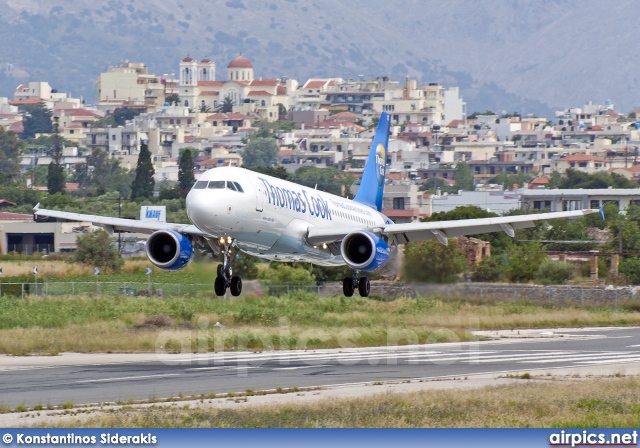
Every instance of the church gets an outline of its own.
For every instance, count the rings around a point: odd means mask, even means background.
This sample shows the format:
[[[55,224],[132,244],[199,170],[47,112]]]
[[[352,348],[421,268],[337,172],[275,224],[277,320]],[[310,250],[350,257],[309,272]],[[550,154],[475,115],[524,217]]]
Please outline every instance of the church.
[[[178,92],[182,105],[199,112],[216,112],[220,111],[225,102],[233,104],[233,112],[251,116],[268,121],[276,121],[279,117],[281,104],[287,111],[289,104],[286,83],[278,79],[255,79],[253,65],[248,58],[240,55],[227,64],[227,78],[224,82],[215,80],[215,63],[206,57],[200,61],[187,56],[180,63]]]

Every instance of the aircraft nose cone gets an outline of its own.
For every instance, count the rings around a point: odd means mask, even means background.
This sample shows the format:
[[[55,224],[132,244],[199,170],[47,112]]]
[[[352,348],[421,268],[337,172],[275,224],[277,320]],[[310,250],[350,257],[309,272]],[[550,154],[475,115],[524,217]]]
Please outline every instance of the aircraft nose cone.
[[[193,224],[202,229],[207,217],[206,196],[206,190],[191,190],[186,197],[186,203],[187,215]]]

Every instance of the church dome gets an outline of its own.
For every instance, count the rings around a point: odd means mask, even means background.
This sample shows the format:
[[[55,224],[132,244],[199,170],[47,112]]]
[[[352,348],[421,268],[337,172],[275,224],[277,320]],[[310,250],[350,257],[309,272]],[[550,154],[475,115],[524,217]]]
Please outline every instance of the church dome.
[[[228,64],[227,68],[253,68],[253,67],[252,63],[245,57],[243,56],[239,56],[235,58]]]

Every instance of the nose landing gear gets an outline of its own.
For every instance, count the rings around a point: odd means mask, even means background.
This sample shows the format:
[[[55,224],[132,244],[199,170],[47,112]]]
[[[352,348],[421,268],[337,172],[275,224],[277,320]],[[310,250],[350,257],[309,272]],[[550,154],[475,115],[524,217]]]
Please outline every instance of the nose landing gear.
[[[214,283],[214,291],[217,296],[224,296],[228,287],[233,296],[240,296],[242,289],[242,279],[238,276],[233,276],[232,271],[232,264],[239,250],[236,243],[235,239],[228,237],[221,237],[218,241],[221,263],[217,267],[217,276]]]
[[[361,297],[368,297],[370,293],[370,282],[367,276],[358,277],[358,271],[355,271],[352,277],[345,277],[343,280],[343,294],[347,297],[352,297],[357,289]]]

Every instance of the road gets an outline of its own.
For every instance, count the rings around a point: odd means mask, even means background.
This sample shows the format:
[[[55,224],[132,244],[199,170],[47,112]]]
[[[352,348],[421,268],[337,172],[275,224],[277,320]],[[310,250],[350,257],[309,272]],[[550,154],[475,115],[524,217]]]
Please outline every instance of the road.
[[[472,343],[438,344],[374,348],[253,353],[231,353],[187,355],[121,355],[114,360],[107,355],[76,355],[72,358],[48,357],[0,358],[0,407],[33,406],[70,402],[80,404],[163,398],[205,394],[298,387],[325,386],[391,381],[419,378],[462,377],[471,375],[525,372],[572,367],[590,368],[596,374],[600,366],[640,362],[640,328],[618,328],[570,330],[547,337],[502,339]]]

